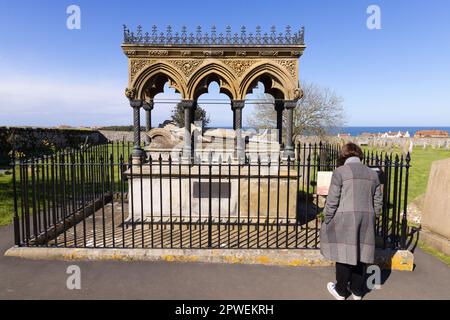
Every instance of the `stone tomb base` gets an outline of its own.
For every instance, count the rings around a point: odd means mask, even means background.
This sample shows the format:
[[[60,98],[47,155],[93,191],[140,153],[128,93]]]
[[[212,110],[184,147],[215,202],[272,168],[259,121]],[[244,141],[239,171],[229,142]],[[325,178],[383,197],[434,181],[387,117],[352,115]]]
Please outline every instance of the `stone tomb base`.
[[[297,214],[297,201],[298,179],[297,171],[293,168],[273,166],[269,168],[262,165],[259,172],[257,166],[234,166],[222,165],[220,169],[216,164],[210,168],[202,164],[200,172],[198,164],[193,166],[173,164],[170,169],[168,164],[163,164],[161,170],[159,164],[150,165],[145,164],[127,171],[129,198],[129,214],[128,221],[160,221],[161,217],[165,220],[171,216],[175,219],[181,218],[187,222],[191,216],[196,222],[199,218],[206,221],[210,211],[214,221],[224,221],[238,218],[242,221],[259,219],[259,221],[274,220],[278,217],[280,222],[294,222]]]

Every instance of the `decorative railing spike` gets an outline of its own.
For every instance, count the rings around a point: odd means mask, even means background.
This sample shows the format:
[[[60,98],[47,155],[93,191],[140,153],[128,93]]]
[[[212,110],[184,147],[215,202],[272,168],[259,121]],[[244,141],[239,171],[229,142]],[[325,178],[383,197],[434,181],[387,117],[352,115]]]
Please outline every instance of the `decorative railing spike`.
[[[145,44],[157,46],[172,45],[216,45],[237,45],[241,46],[258,45],[304,45],[304,26],[297,32],[293,32],[291,26],[286,26],[284,33],[277,33],[276,27],[272,26],[269,33],[263,33],[261,26],[256,26],[256,31],[247,33],[247,29],[244,25],[240,28],[240,32],[233,33],[231,27],[227,26],[224,32],[218,33],[216,26],[211,26],[210,33],[202,31],[202,26],[197,26],[195,32],[188,32],[187,27],[183,25],[180,32],[173,32],[172,26],[168,25],[165,32],[158,32],[158,26],[152,25],[151,33],[147,32],[144,33],[141,25],[138,25],[135,32],[131,32],[126,25],[123,25],[124,44]]]

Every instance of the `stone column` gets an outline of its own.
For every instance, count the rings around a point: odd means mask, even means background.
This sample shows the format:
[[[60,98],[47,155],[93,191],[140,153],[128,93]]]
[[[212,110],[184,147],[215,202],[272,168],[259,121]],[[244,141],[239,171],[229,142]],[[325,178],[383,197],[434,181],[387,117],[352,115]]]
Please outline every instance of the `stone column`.
[[[195,106],[195,101],[193,100],[182,100],[179,105],[183,108],[184,114],[184,120],[185,128],[184,137],[183,158],[186,160],[190,160],[192,155],[191,136],[191,126],[192,114],[194,110]]]
[[[284,152],[284,157],[286,158],[290,157],[293,161],[295,157],[295,155],[294,148],[292,139],[293,131],[293,116],[294,108],[295,108],[297,104],[297,100],[285,100],[284,103],[284,108],[286,109],[287,113],[286,135],[286,140]]]
[[[245,100],[232,100],[232,104],[231,104],[234,115],[233,120],[234,120],[233,127],[236,133],[236,156],[239,162],[240,162],[245,159],[245,144],[244,140],[242,136],[242,108],[243,110],[245,104]]]
[[[151,117],[151,113],[154,107],[154,103],[153,100],[148,101],[150,102],[144,102],[143,107],[144,111],[145,109],[146,119],[146,131],[150,131],[152,128]]]
[[[143,101],[141,100],[130,100],[130,105],[133,109],[133,116],[134,138],[134,145],[132,154],[133,160],[133,162],[139,162],[143,161],[144,153],[141,147],[140,128],[140,109],[143,105]]]
[[[143,108],[145,111],[146,128],[146,132],[148,132],[152,129],[151,114],[152,111],[154,106],[153,100],[148,101],[150,102],[144,102],[143,107]],[[150,144],[150,140],[148,136],[149,135],[145,135],[145,144],[148,145]]]
[[[235,130],[242,129],[242,108],[243,110],[245,104],[245,100],[232,100],[231,104],[231,108],[232,108],[234,114],[233,119],[233,129]]]
[[[275,109],[277,114],[276,125],[277,123],[278,137],[278,141],[281,146],[282,143],[282,137],[283,129],[282,131],[283,125],[283,119],[284,101],[282,100],[276,100],[275,103]]]

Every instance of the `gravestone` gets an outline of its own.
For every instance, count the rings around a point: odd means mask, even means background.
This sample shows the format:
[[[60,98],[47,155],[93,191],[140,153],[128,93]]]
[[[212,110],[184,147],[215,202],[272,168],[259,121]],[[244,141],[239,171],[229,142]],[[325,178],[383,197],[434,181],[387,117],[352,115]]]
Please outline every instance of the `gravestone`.
[[[449,254],[450,254],[450,174],[450,159],[441,160],[433,162],[429,178],[427,191],[425,199],[424,210],[422,220],[422,227],[426,230],[421,239],[428,241],[427,243]]]

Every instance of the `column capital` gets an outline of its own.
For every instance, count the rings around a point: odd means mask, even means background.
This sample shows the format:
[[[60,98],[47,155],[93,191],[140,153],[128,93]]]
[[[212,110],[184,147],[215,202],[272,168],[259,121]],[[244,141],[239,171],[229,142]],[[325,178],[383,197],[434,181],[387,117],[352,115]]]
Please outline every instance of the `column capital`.
[[[188,108],[192,109],[193,108],[194,108],[196,103],[195,100],[181,100],[178,105],[185,109]]]
[[[233,110],[238,109],[243,109],[245,105],[245,100],[232,100],[231,103],[231,107]]]
[[[143,100],[133,99],[135,100],[130,100],[130,106],[133,108],[141,108],[143,105]]]
[[[297,106],[298,100],[284,100],[284,108],[289,109],[293,109]]]
[[[153,100],[149,100],[151,101],[144,101],[143,104],[143,108],[145,111],[149,111],[153,110],[154,106],[154,104]]]
[[[284,107],[285,100],[281,100],[277,99],[276,101],[275,99],[274,106],[275,110],[277,110],[281,111],[285,108]]]

